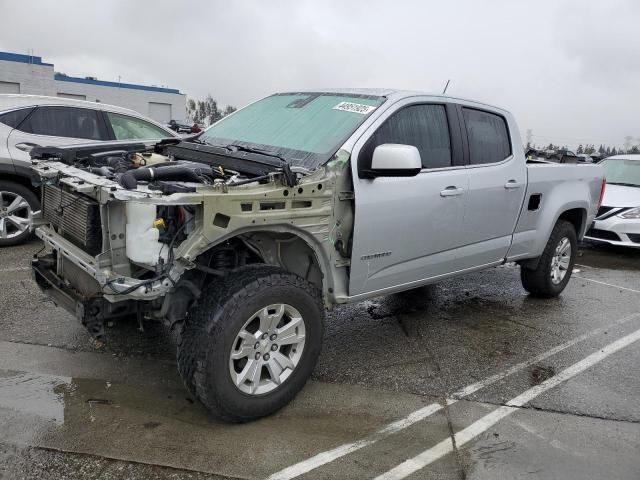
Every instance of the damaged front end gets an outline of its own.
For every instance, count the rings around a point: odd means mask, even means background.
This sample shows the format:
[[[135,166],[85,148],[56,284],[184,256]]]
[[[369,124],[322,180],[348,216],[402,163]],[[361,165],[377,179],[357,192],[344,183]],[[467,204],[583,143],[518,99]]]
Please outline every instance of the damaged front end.
[[[141,326],[145,317],[173,323],[181,321],[206,286],[232,270],[251,263],[300,264],[298,273],[322,285],[322,275],[319,257],[333,257],[335,249],[324,244],[330,237],[335,173],[323,168],[308,176],[297,176],[277,162],[264,163],[248,172],[231,168],[243,165],[209,156],[207,162],[175,153],[181,150],[164,143],[151,149],[139,144],[119,144],[96,147],[43,148],[32,151],[33,181],[41,187],[43,224],[34,231],[46,246],[45,252],[33,258],[32,266],[36,282],[60,306],[71,312],[97,337],[103,334],[106,320],[137,314]],[[302,244],[318,245],[317,250]],[[296,242],[296,238],[305,238],[305,242]],[[196,151],[193,144],[187,148]]]

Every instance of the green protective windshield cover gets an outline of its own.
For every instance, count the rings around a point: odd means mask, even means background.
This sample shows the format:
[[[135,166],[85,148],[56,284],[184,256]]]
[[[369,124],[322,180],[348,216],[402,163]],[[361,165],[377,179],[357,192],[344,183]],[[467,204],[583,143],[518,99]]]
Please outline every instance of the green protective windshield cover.
[[[385,101],[385,97],[362,95],[350,95],[330,93],[288,93],[272,95],[244,108],[214,125],[201,136],[201,140],[218,145],[227,145],[234,144],[264,149],[282,156],[290,164],[312,169],[327,161],[362,122],[379,106]]]

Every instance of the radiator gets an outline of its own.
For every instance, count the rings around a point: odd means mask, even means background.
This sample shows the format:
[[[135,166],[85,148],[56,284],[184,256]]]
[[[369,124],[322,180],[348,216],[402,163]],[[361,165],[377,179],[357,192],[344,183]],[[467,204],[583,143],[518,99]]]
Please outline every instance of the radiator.
[[[102,246],[102,233],[99,204],[94,200],[76,193],[66,192],[57,187],[46,185],[43,189],[43,201],[42,210],[44,219],[52,224],[56,231],[65,238],[88,253],[95,256],[101,252]]]

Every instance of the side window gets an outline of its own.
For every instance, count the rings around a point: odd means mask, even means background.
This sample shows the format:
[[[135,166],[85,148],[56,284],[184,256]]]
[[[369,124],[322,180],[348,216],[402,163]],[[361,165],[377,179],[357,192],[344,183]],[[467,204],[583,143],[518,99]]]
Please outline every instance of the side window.
[[[82,108],[54,106],[41,106],[21,125],[20,130],[28,133],[51,136],[95,140],[106,140],[107,138],[96,111]]]
[[[373,152],[377,146],[388,143],[412,145],[419,149],[423,167],[428,168],[448,167],[452,165],[452,159],[450,138],[445,105],[434,105],[422,104],[405,107],[394,114],[381,125],[364,146],[359,156],[359,168],[370,168]]]
[[[112,127],[117,140],[138,140],[166,138],[171,136],[167,132],[148,122],[132,117],[115,113],[107,112],[108,119]]]
[[[0,123],[8,126],[14,128],[18,127],[22,121],[26,118],[33,109],[33,107],[30,107],[11,111],[0,115]]]
[[[470,164],[482,164],[499,162],[511,155],[511,148],[508,130],[504,118],[498,115],[482,111],[469,108],[462,108],[464,120],[466,128],[470,154]]]

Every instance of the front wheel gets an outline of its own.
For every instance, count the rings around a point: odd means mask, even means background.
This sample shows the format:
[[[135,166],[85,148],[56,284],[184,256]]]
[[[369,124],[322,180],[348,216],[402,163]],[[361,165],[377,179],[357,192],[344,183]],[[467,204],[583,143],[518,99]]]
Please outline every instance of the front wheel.
[[[223,281],[215,284],[215,291],[207,292],[200,303],[194,307],[185,326],[189,331],[184,332],[189,341],[181,344],[182,351],[178,352],[179,368],[186,384],[204,406],[214,415],[228,421],[245,422],[271,414],[286,405],[304,385],[312,372],[320,352],[324,328],[324,311],[319,290],[302,278],[276,267],[264,266],[248,266],[231,273]]]
[[[0,247],[20,244],[28,239],[31,234],[31,228],[33,221],[33,215],[40,207],[38,198],[31,190],[20,184],[9,181],[0,181]]]
[[[524,288],[533,296],[544,298],[549,298],[557,296],[564,290],[571,276],[577,251],[577,237],[574,227],[569,221],[559,220],[556,224],[551,234],[544,251],[540,258],[536,269],[531,269],[521,266],[521,280]]]

